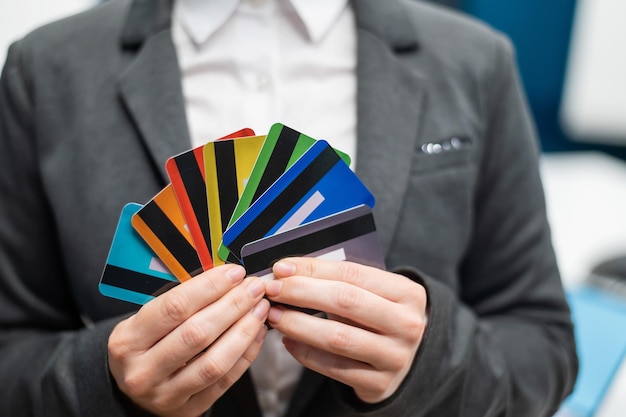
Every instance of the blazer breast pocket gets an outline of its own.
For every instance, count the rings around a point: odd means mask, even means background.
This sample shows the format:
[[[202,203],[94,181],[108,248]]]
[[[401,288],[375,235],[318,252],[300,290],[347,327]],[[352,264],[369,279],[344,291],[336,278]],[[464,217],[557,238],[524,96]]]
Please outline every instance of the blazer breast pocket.
[[[447,138],[418,144],[414,150],[414,162],[412,168],[412,173],[417,174],[447,170],[456,168],[461,169],[474,165],[476,147],[473,139],[467,136],[457,135],[459,136],[451,136]]]

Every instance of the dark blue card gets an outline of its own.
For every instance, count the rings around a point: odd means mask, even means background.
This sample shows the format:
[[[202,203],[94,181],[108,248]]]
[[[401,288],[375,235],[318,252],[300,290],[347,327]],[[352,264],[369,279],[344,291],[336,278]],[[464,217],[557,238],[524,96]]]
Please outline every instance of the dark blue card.
[[[375,198],[360,180],[340,158],[327,142],[320,140],[310,148],[264,193],[252,204],[244,214],[223,233],[223,244],[240,259],[243,245],[261,238],[285,231],[320,218],[363,204],[374,207]]]

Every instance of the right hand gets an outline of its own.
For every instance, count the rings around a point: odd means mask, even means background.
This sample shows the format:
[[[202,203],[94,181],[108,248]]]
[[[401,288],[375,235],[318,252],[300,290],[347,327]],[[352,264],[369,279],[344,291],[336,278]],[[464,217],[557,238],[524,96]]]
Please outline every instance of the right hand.
[[[207,271],[179,285],[146,304],[134,315],[119,323],[110,334],[108,345],[109,369],[120,390],[139,406],[150,412],[160,416],[185,417],[196,417],[211,407],[223,393],[239,379],[258,355],[267,330],[264,325],[269,309],[269,302],[263,298],[265,286],[262,280],[254,277],[244,279],[246,270],[236,265],[223,265]]]

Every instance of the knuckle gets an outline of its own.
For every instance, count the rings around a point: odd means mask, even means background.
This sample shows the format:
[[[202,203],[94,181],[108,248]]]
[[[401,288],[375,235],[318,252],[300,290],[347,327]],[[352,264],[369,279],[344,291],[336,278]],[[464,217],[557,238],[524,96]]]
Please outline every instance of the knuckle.
[[[107,345],[109,357],[117,361],[125,361],[127,357],[132,351],[131,347],[132,343],[129,336],[129,333],[125,320],[116,326],[111,333],[108,340]]]
[[[215,279],[217,277],[215,277],[211,275],[208,275],[203,277],[203,282],[206,287],[206,288],[210,294],[217,294],[222,293],[225,291],[219,287],[218,283],[222,282],[225,280]]]
[[[406,356],[401,353],[394,354],[389,354],[386,359],[390,370],[396,371],[402,369],[406,367],[409,360]]]
[[[241,339],[239,340],[246,341],[252,341],[257,334],[258,334],[258,329],[259,331],[258,325],[254,325],[249,324],[242,326],[240,331],[241,335]]]
[[[122,382],[124,388],[123,391],[127,393],[130,397],[135,398],[140,398],[148,396],[150,389],[150,381],[146,377],[144,373],[129,373],[124,376]]]
[[[379,398],[385,394],[391,382],[388,377],[381,377],[377,378],[374,378],[370,386],[373,395]]]
[[[357,287],[352,286],[348,285],[341,285],[337,287],[335,296],[335,300],[336,304],[340,309],[345,310],[350,310],[359,305],[360,297]]]
[[[415,294],[415,298],[423,303],[425,303],[427,297],[426,290],[422,285],[416,285],[414,286]]]
[[[226,374],[215,383],[219,391],[220,392],[224,392],[228,390],[236,381],[236,377],[229,375],[231,374]]]
[[[404,299],[404,303],[408,303],[412,304],[416,306],[426,306],[427,296],[426,290],[423,286],[413,282],[410,282],[410,286],[408,286],[404,292],[405,296]]]
[[[228,305],[233,312],[234,316],[241,317],[250,310],[252,306],[250,302],[246,302],[246,300],[239,296],[234,296],[230,301]]]
[[[350,262],[339,262],[338,274],[341,280],[353,284],[358,285],[362,278],[360,272],[359,266],[357,264]]]
[[[151,407],[160,412],[163,412],[172,411],[172,407],[169,403],[169,401],[161,397],[157,398],[156,398],[151,401]]]
[[[343,361],[341,361],[338,357],[334,357],[331,359],[329,359],[328,366],[328,368],[330,376],[335,377],[335,379],[342,379],[343,375],[345,372],[345,367]]]
[[[300,262],[297,267],[297,271],[296,274],[305,276],[316,277],[318,273],[319,269],[318,264],[319,260],[314,258],[304,258],[305,260],[304,262]]]
[[[261,350],[261,345],[259,344],[252,343],[246,350],[243,354],[240,360],[243,362],[245,369],[249,368],[258,356]],[[257,335],[259,334],[257,331]]]
[[[418,314],[410,314],[405,317],[406,322],[404,326],[405,331],[404,332],[405,336],[409,341],[413,343],[421,340],[423,333],[425,329],[425,321],[424,317]]]
[[[339,323],[336,323],[331,333],[329,342],[332,347],[339,351],[345,351],[351,344],[352,339],[348,327],[343,325]]]
[[[218,358],[207,358],[202,364],[199,369],[199,376],[201,380],[206,384],[213,384],[221,380],[226,373],[225,367]]]
[[[204,326],[199,323],[195,321],[188,321],[181,329],[181,338],[185,346],[190,349],[197,349],[206,347],[209,343],[208,333]]]
[[[258,350],[253,350],[252,352],[249,348],[242,356],[242,360],[244,361],[246,368],[247,368],[252,365],[252,364],[257,357],[259,352]]]
[[[169,292],[164,299],[163,307],[165,316],[175,323],[179,323],[185,320],[189,317],[189,303],[187,299],[184,295],[179,292]]]
[[[113,361],[120,362],[124,362],[128,353],[128,349],[126,343],[120,337],[116,337],[112,334],[108,342],[108,352],[109,356]]]
[[[177,409],[182,405],[175,399],[177,398],[167,395],[169,396],[162,396],[155,398],[152,402],[153,407],[160,411],[167,412],[171,412]]]

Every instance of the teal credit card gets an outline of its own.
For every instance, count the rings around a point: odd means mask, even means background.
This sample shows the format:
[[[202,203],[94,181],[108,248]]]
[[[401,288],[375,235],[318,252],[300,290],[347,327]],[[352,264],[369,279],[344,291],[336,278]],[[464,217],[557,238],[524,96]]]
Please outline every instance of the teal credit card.
[[[123,209],[115,232],[106,263],[99,285],[99,292],[106,296],[140,305],[144,304],[180,283],[176,278],[159,259],[132,226],[131,221],[132,216],[141,209],[142,205],[135,203],[128,203]]]

